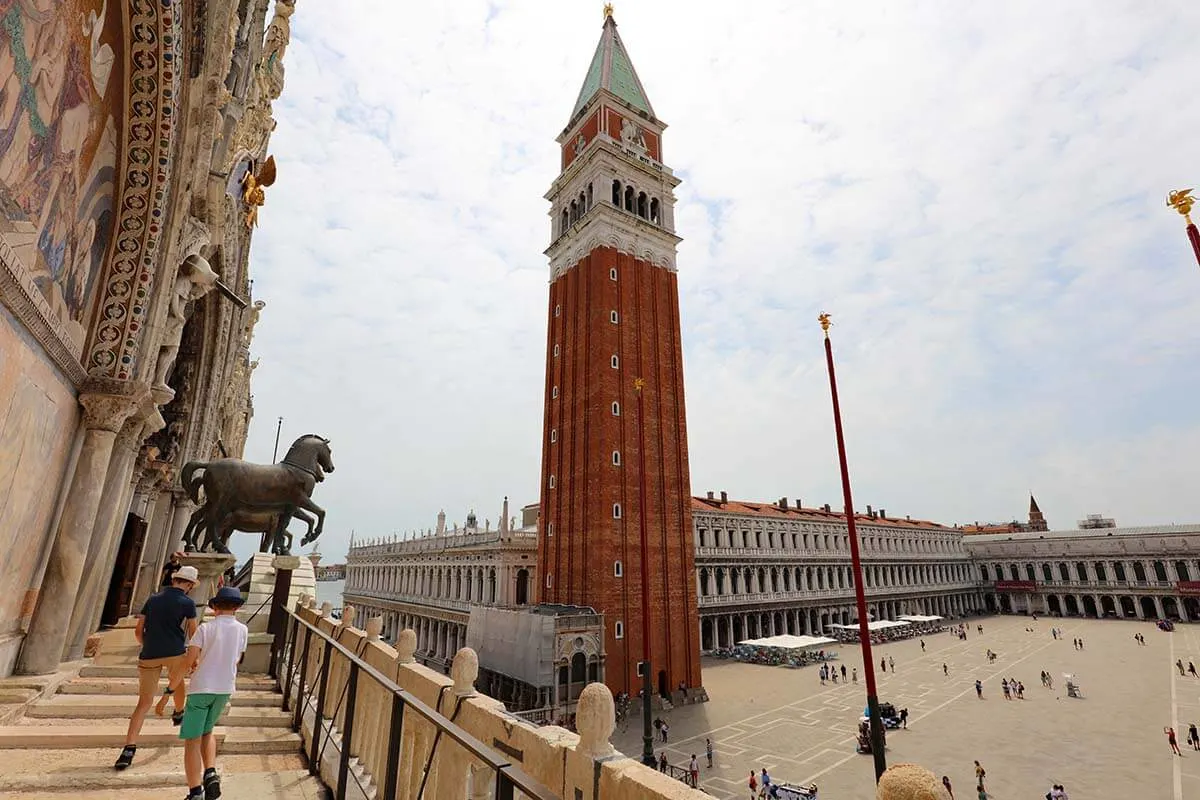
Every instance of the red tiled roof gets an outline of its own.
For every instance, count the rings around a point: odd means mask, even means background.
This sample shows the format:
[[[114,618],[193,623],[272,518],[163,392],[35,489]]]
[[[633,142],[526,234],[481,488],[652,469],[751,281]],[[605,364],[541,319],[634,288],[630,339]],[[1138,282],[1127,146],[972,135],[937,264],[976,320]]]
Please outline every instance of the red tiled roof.
[[[790,506],[785,509],[774,503],[764,503],[748,501],[728,500],[723,503],[720,499],[694,496],[691,501],[693,511],[720,512],[742,515],[759,516],[781,519],[802,519],[812,521],[844,521],[845,515],[840,511],[826,511],[822,508],[797,508]],[[955,530],[951,527],[925,520],[888,517],[880,517],[877,512],[872,516],[856,512],[855,519],[862,524],[892,526],[906,529]]]

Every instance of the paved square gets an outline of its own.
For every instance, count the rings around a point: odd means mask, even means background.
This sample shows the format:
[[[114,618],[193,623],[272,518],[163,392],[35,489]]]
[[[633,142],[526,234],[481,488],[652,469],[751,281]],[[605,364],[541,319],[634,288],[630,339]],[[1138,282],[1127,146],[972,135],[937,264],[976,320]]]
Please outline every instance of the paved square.
[[[916,639],[874,647],[876,668],[881,657],[895,658],[896,672],[878,673],[880,699],[910,710],[909,730],[888,734],[887,763],[915,762],[951,779],[957,799],[974,800],[973,759],[979,759],[987,770],[989,792],[998,800],[1041,799],[1055,782],[1064,784],[1072,798],[1127,798],[1175,800],[1200,797],[1200,753],[1186,745],[1188,723],[1200,724],[1200,679],[1179,676],[1173,665],[1177,658],[1200,665],[1200,626],[1179,625],[1174,633],[1160,632],[1150,622],[992,617],[971,621],[972,629],[965,643],[947,632],[926,638],[925,654]],[[854,753],[854,732],[865,703],[861,652],[857,646],[837,646],[840,664],[859,671],[859,684],[820,685],[815,667],[793,669],[706,659],[702,672],[711,702],[675,709],[662,715],[671,725],[666,752],[670,763],[685,767],[694,752],[704,764],[704,739],[711,736],[715,751],[714,769],[701,769],[701,788],[719,798],[746,798],[748,770],[765,766],[776,781],[818,783],[823,800],[874,798],[872,758]],[[635,756],[642,750],[639,719],[621,724],[613,740],[618,749]],[[1002,677],[1014,677],[1025,684],[1025,700],[1004,701],[1000,687]],[[1067,699],[1063,673],[1075,673],[1085,698]],[[1183,757],[1172,756],[1163,730],[1168,724],[1176,728]],[[1038,674],[1044,669],[1053,675],[1054,690],[1043,688]],[[975,698],[974,680],[984,681],[984,700]],[[1050,626],[1062,627],[1065,641],[1054,641]],[[1000,655],[992,665],[985,660],[988,647]],[[1139,646],[1132,636],[1142,632],[1148,646]],[[1084,639],[1083,651],[1072,648],[1076,636]],[[656,755],[665,746],[655,739]]]

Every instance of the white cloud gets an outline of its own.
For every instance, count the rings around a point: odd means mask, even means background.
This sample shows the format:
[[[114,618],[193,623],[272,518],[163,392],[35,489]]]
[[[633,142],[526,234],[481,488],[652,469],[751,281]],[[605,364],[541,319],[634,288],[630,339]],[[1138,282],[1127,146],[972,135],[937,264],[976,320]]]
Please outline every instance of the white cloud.
[[[658,114],[667,121],[665,160],[684,178],[677,212],[693,490],[724,489],[739,497],[841,504],[817,311],[832,312],[856,503],[948,522],[1012,518],[1033,490],[1052,524],[1066,527],[1091,510],[1130,524],[1200,519],[1200,494],[1188,491],[1200,434],[1193,398],[1200,389],[1200,278],[1178,217],[1162,206],[1165,192],[1196,178],[1194,51],[1200,8],[1188,3],[802,4],[665,2],[617,8],[621,33]],[[432,525],[440,507],[460,522],[469,507],[495,521],[505,493],[516,505],[537,500],[549,225],[543,194],[558,171],[557,145],[600,32],[600,4],[462,2],[419,6],[380,2],[301,5],[295,18],[273,150],[281,166],[253,245],[256,294],[269,301],[252,350],[263,359],[253,387],[257,412],[246,457],[269,461],[277,415],[285,416],[284,440],[312,431],[332,437],[337,470],[313,497],[330,512],[323,552],[340,557],[351,528],[366,536]]]

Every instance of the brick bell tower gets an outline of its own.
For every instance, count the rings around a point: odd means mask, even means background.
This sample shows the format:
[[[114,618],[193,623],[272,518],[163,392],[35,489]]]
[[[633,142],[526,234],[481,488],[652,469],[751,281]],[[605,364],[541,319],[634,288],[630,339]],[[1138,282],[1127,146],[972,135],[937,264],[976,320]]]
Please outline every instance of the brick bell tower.
[[[635,695],[642,686],[636,668],[643,655],[643,615],[648,615],[651,650],[651,682],[656,692],[700,687],[699,636],[676,259],[673,188],[680,182],[662,162],[663,122],[657,118],[620,37],[610,9],[606,9],[602,33],[568,124],[559,137],[562,170],[546,197],[551,204],[550,276],[539,551],[541,602],[588,605],[605,614],[606,682],[613,691]],[[637,379],[641,378],[645,416],[639,434]],[[647,563],[641,563],[642,514],[646,514]],[[649,599],[642,600],[642,569],[647,570]]]

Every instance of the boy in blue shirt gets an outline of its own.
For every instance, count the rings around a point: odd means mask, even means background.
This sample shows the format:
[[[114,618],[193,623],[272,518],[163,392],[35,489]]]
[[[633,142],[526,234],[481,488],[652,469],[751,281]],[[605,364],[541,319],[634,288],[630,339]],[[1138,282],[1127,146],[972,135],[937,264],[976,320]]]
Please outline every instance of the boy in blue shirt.
[[[113,768],[123,770],[130,766],[136,753],[136,744],[146,715],[152,705],[163,668],[167,669],[169,687],[175,687],[175,725],[181,722],[186,697],[184,685],[186,641],[196,631],[196,605],[187,595],[199,581],[195,566],[182,566],[173,574],[170,586],[151,596],[146,602],[138,615],[134,634],[141,647],[138,663],[139,697],[129,722],[125,744]]]

